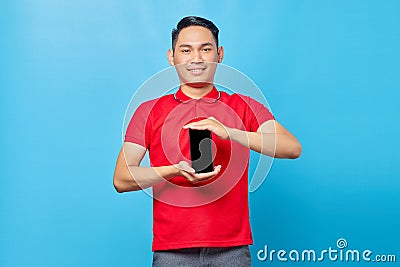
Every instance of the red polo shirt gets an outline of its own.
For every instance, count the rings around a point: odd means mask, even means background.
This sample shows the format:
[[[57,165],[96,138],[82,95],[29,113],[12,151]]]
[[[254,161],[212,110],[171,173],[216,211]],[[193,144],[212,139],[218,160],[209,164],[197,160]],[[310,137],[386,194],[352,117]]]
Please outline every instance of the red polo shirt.
[[[184,177],[180,176],[159,183],[153,186],[153,251],[194,247],[225,247],[251,244],[252,240],[249,220],[248,197],[248,175],[249,149],[235,142],[228,140],[221,140],[212,133],[214,165],[221,165],[222,169],[218,176],[209,181],[191,185]],[[141,104],[135,112],[128,126],[125,137],[125,142],[132,142],[140,145],[148,149],[151,165],[156,166],[172,165],[184,160],[190,163],[190,147],[188,130],[181,127],[191,121],[209,117],[214,117],[227,127],[256,132],[261,124],[274,118],[267,108],[260,103],[249,97],[238,94],[230,95],[224,92],[218,92],[215,87],[208,94],[200,99],[192,99],[184,94],[180,88],[175,95],[170,94]]]

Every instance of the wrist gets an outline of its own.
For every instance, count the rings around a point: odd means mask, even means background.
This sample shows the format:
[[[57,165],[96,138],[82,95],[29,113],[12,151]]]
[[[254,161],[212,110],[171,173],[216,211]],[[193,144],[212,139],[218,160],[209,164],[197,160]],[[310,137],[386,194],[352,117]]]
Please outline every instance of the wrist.
[[[180,175],[180,169],[178,168],[174,165],[169,165],[171,166],[166,166],[168,175],[164,178],[169,179]]]
[[[164,166],[154,167],[154,169],[158,174],[158,175],[164,179],[168,180],[174,177],[179,175],[179,170],[178,170],[172,165],[168,165],[170,166]]]
[[[230,128],[226,127],[226,130],[228,134],[228,140],[235,141],[237,140],[237,137],[240,131],[241,130],[239,130],[235,128]]]

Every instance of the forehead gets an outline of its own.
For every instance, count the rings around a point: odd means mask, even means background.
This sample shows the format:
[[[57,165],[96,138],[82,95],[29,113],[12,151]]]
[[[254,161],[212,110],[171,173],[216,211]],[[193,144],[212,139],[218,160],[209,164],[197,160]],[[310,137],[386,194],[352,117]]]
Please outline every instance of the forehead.
[[[212,33],[210,30],[204,27],[200,26],[190,26],[181,30],[178,36],[176,45],[186,44],[191,45],[207,43],[208,42],[213,44],[216,45],[216,43]]]

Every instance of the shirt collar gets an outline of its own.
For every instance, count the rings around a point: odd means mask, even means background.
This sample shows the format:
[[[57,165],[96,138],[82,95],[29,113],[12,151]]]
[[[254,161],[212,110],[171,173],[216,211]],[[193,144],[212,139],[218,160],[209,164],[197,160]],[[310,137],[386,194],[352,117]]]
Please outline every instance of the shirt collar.
[[[218,100],[219,96],[220,98],[220,94],[218,91],[215,86],[214,86],[212,90],[200,99],[209,99]],[[181,86],[178,91],[175,94],[175,98],[183,102],[190,100],[194,99],[188,96],[183,92]]]

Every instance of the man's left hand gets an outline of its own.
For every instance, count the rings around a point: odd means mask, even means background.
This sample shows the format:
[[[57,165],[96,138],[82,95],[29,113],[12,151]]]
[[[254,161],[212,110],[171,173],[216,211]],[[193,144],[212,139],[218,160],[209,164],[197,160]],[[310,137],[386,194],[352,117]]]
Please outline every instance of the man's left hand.
[[[187,129],[204,130],[208,130],[212,132],[216,135],[221,139],[225,139],[223,140],[229,139],[229,128],[223,125],[223,124],[213,117],[209,117],[209,118],[187,124],[182,128]]]

